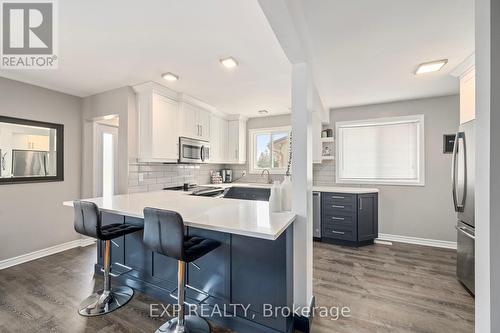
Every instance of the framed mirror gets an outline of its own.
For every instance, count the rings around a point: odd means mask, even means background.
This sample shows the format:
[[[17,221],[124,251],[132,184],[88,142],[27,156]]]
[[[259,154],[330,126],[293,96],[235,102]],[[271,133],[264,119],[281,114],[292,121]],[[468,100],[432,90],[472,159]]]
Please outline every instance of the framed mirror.
[[[0,185],[4,184],[37,182],[64,181],[64,159],[63,155],[64,125],[0,116]]]

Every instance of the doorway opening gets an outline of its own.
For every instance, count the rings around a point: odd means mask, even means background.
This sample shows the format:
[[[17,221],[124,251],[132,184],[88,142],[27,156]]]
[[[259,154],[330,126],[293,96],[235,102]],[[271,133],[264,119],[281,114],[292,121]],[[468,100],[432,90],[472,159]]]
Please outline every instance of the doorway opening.
[[[118,149],[117,150],[118,140],[119,118],[115,116],[107,116],[102,119],[94,121],[94,172],[95,178],[94,195],[100,197],[108,197],[117,193],[117,187]]]

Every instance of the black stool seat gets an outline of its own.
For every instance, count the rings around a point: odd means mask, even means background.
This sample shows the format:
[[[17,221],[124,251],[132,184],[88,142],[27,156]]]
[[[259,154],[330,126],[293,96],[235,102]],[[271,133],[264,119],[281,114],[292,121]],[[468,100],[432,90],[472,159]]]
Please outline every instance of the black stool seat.
[[[134,290],[127,286],[123,286],[111,287],[111,276],[119,276],[120,274],[112,274],[111,253],[111,240],[143,229],[143,227],[127,223],[122,224],[118,223],[106,225],[102,226],[102,217],[96,204],[91,202],[79,201],[74,201],[73,205],[75,214],[74,225],[75,231],[83,235],[95,238],[103,242],[104,251],[103,256],[104,288],[98,291],[90,296],[81,303],[79,310],[79,314],[83,316],[95,316],[107,314],[123,306],[133,297]],[[133,269],[122,264],[116,263],[118,265],[128,269],[128,271]]]
[[[178,271],[177,302],[179,307],[177,318],[171,319],[159,328],[155,333],[210,333],[210,325],[205,319],[199,316],[190,314],[185,316],[185,288],[189,288],[206,296],[205,300],[210,296],[208,292],[194,288],[186,284],[186,271],[188,263],[192,263],[196,268],[201,269],[200,267],[192,262],[198,259],[219,247],[221,243],[217,241],[201,237],[186,235],[186,228],[182,216],[177,212],[152,208],[144,208],[144,237],[143,241],[145,245],[155,252],[178,260]]]
[[[215,249],[220,246],[219,242],[213,240],[195,236],[185,236],[184,239],[184,258],[183,258],[185,262],[190,262],[194,261]]]
[[[109,240],[128,234],[138,231],[143,229],[144,228],[136,225],[124,223],[125,224],[114,223],[116,224],[112,224],[106,225],[101,227],[101,234],[100,239],[103,240]]]

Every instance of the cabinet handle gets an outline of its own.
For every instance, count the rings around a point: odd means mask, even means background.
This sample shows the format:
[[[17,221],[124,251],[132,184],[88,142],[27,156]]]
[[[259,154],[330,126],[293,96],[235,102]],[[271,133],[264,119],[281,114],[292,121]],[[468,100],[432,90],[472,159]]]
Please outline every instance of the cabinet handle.
[[[332,220],[341,220],[341,221],[345,220],[345,218],[339,217],[331,217]]]
[[[359,197],[359,206],[360,208],[358,209],[362,210],[363,208],[362,201],[362,197]]]
[[[200,136],[203,136],[203,127],[204,126],[200,125]]]
[[[344,209],[345,207],[346,206],[338,205],[332,205],[332,208],[337,208]]]
[[[332,199],[345,199],[345,197],[341,196],[332,196]]]
[[[344,232],[334,230],[330,231],[335,234],[339,234],[343,235],[346,233]]]

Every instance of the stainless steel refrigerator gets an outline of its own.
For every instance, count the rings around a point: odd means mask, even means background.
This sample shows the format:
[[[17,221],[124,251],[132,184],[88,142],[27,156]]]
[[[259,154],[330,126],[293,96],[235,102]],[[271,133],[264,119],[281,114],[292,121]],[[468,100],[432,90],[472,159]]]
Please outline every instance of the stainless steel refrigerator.
[[[14,177],[26,177],[45,176],[49,176],[48,169],[48,151],[21,150],[12,150],[12,173]]]
[[[474,250],[475,240],[474,199],[475,159],[475,122],[471,121],[461,125],[455,139],[452,162],[452,193],[455,210],[457,213],[457,278],[473,295],[475,291],[474,271],[475,255]]]

